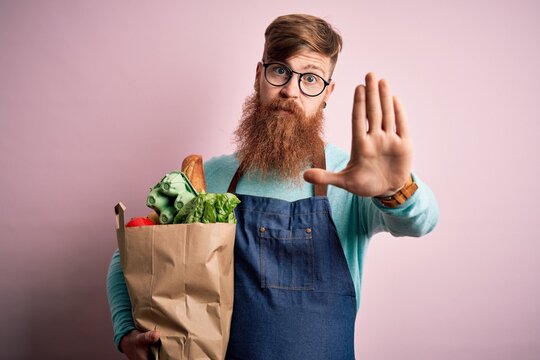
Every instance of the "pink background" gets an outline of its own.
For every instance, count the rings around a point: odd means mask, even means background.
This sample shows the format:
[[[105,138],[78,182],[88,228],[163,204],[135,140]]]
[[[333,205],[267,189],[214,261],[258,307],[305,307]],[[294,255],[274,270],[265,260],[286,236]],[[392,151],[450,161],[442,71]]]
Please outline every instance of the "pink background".
[[[146,214],[145,193],[165,172],[177,168],[185,155],[199,152],[207,158],[234,150],[230,137],[237,123],[244,98],[252,91],[254,71],[262,51],[264,29],[277,15],[301,11],[325,17],[339,29],[346,42],[334,75],[337,86],[327,109],[327,139],[348,151],[353,88],[370,70],[387,79],[407,109],[414,140],[414,170],[434,189],[440,204],[440,223],[433,233],[421,239],[375,236],[366,257],[361,311],[358,316],[356,348],[359,359],[539,359],[540,353],[540,296],[538,215],[540,166],[538,162],[540,53],[539,3],[533,0],[479,1],[304,1],[238,2],[138,1],[4,1],[0,2],[0,310],[1,314],[0,347],[3,359],[121,359],[113,346],[110,319],[105,293],[105,274],[115,244],[113,206],[121,200],[128,206],[128,217]]]

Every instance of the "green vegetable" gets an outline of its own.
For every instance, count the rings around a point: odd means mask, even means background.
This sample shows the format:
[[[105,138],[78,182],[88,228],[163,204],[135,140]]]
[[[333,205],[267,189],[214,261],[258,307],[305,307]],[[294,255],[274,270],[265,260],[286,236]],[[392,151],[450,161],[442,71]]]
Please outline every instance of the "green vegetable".
[[[174,223],[193,223],[197,222],[204,223],[213,223],[217,222],[232,223],[236,223],[236,219],[234,215],[234,208],[241,202],[234,194],[228,193],[221,194],[211,193],[200,193],[200,194],[183,206],[178,212],[174,219]]]
[[[187,203],[196,197],[197,193],[187,177],[184,173],[177,171],[173,171],[166,174],[150,191],[148,195],[146,204],[151,208],[157,212],[159,216],[159,220],[161,224],[168,224],[172,223],[179,209],[183,208]]]

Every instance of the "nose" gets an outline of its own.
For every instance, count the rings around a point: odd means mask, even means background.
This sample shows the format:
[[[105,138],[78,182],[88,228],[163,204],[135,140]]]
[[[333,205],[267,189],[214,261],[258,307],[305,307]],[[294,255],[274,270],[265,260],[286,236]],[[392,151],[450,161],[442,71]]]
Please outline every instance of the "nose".
[[[299,75],[293,73],[292,77],[290,79],[286,84],[281,87],[280,94],[283,96],[287,98],[297,98],[300,96],[301,92],[299,86],[298,77]]]

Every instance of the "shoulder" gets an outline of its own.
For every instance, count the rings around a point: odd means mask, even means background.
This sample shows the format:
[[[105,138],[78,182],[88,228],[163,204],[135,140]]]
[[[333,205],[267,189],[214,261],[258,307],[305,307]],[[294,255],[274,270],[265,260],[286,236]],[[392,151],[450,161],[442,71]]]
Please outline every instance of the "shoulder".
[[[336,172],[342,170],[346,166],[349,161],[350,155],[346,152],[340,148],[332,144],[328,143],[325,147],[326,165],[328,171]]]
[[[232,167],[237,168],[239,163],[235,155],[233,154],[224,155],[218,156],[213,157],[204,163],[204,170],[209,173],[215,171],[219,171],[220,169],[224,169]]]
[[[208,161],[204,162],[205,179],[207,184],[207,192],[225,192],[227,189],[230,181],[239,165],[238,160],[234,154],[229,154],[227,155],[223,155],[210,158]]]

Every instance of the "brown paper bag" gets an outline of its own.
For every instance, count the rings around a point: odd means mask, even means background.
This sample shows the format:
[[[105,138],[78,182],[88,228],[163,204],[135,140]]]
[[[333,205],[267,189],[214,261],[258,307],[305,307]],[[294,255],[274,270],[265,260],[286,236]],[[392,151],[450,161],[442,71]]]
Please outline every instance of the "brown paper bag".
[[[117,237],[123,271],[132,305],[133,316],[136,326],[142,331],[157,329],[160,333],[160,343],[151,349],[156,359],[224,359],[229,338],[232,313],[234,286],[233,255],[236,224],[217,223],[213,224],[203,224],[199,223],[132,227],[125,228],[124,216],[125,206],[120,203],[115,206],[117,225]]]

